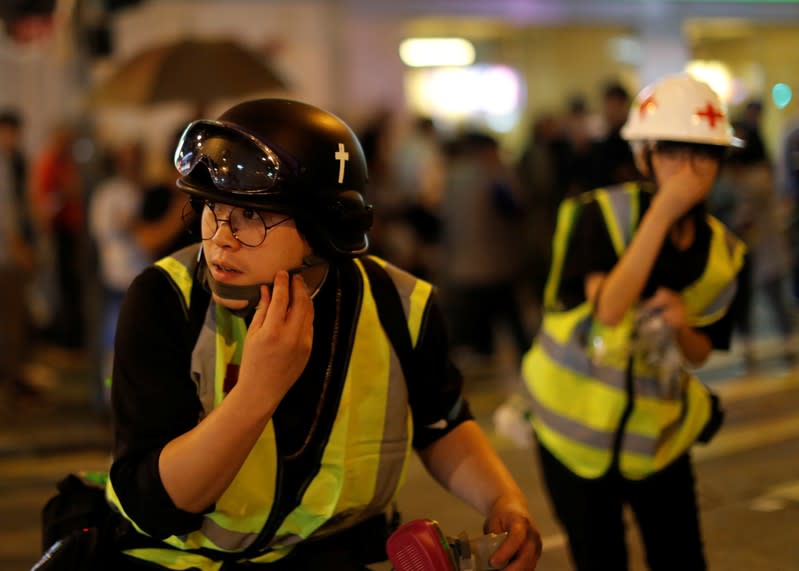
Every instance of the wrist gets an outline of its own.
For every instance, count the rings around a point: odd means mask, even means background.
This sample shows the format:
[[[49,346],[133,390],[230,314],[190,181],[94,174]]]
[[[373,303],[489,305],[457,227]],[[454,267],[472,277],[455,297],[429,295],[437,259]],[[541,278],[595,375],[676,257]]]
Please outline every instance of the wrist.
[[[248,386],[247,383],[238,382],[230,391],[223,401],[236,408],[242,416],[242,418],[252,423],[259,424],[266,424],[272,416],[277,407],[282,399],[282,395],[276,395],[273,391],[269,390],[264,386]]]
[[[529,508],[527,498],[519,491],[509,490],[500,495],[493,503],[490,508],[490,513],[505,512],[513,512],[523,514],[529,518]]]
[[[673,224],[678,220],[681,214],[678,210],[674,208],[672,203],[668,200],[666,195],[661,190],[655,193],[650,206],[645,214],[644,219],[650,217],[662,225],[664,232]]]

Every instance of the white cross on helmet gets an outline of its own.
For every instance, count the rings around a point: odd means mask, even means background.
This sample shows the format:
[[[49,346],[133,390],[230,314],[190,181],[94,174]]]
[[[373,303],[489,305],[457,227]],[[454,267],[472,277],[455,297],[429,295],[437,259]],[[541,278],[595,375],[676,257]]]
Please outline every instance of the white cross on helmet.
[[[721,101],[718,95],[705,83],[694,78],[685,72],[666,76],[643,89],[637,96],[630,110],[627,121],[621,131],[622,137],[629,141],[670,141],[696,143],[724,146],[742,146],[743,142],[734,136],[725,105]]]

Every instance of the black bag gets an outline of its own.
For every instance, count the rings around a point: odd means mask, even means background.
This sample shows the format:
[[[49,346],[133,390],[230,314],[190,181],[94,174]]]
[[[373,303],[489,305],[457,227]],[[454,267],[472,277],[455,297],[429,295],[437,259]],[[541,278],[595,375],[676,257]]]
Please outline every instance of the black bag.
[[[711,392],[711,415],[703,429],[697,438],[698,442],[704,444],[708,444],[714,437],[722,426],[725,416],[725,412],[721,404],[720,398],[716,394]]]
[[[109,568],[107,564],[110,558],[120,525],[123,520],[112,510],[105,497],[104,487],[100,484],[86,480],[74,474],[70,474],[57,484],[58,493],[47,502],[42,511],[42,544],[43,554],[40,560],[32,567],[31,571],[59,571],[64,570],[101,571]]]

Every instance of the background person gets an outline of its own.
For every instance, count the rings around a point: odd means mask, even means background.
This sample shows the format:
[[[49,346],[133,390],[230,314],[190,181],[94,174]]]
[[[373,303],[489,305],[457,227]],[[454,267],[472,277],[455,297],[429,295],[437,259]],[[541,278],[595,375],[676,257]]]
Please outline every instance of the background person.
[[[216,120],[189,124],[176,154],[180,188],[189,194],[201,215],[201,242],[158,262],[135,279],[125,296],[117,332],[112,392],[116,442],[107,495],[136,530],[123,540],[123,558],[114,569],[220,569],[281,569],[365,569],[365,563],[385,559],[386,511],[399,490],[411,447],[438,481],[485,516],[487,531],[510,533],[493,558],[513,571],[534,569],[540,553],[540,540],[521,492],[473,419],[461,394],[462,377],[449,360],[443,320],[431,285],[377,259],[365,257],[372,209],[365,201],[366,166],[359,142],[348,126],[327,112],[300,102],[268,99],[239,103]]]
[[[568,535],[570,554],[578,571],[628,569],[623,509],[626,504],[633,510],[645,547],[647,563],[652,570],[706,569],[689,448],[697,441],[708,441],[721,424],[719,401],[687,368],[703,364],[712,350],[729,348],[732,325],[733,301],[745,259],[745,245],[707,213],[704,205],[728,146],[736,142],[720,99],[707,85],[683,74],[666,77],[640,91],[621,135],[631,143],[639,171],[655,184],[626,184],[565,201],[560,208],[553,249],[555,253],[545,293],[545,316],[534,346],[524,359],[523,373],[532,401],[532,417],[545,483],[557,517]]]
[[[32,340],[27,299],[27,290],[34,266],[33,232],[27,212],[26,177],[26,164],[20,148],[21,117],[14,111],[8,110],[0,113],[0,206],[0,289],[0,387],[7,398],[9,406],[14,407],[24,401],[38,401],[40,393],[25,376],[24,366]]]
[[[151,162],[150,175],[147,179],[139,216],[144,226],[160,227],[164,221],[168,227],[172,228],[171,223],[177,221],[177,215],[180,214],[183,224],[179,232],[169,232],[165,240],[158,240],[153,245],[152,253],[155,259],[159,259],[200,240],[199,218],[187,203],[185,194],[177,188],[173,160],[175,150],[184,130],[182,126],[177,130],[173,131],[168,139],[165,152],[156,152],[156,160]]]
[[[390,148],[386,167],[385,186],[381,189],[382,195],[377,197],[380,210],[378,218],[381,222],[381,249],[387,259],[402,268],[426,280],[437,281],[437,276],[441,227],[440,208],[446,174],[446,161],[441,134],[431,117],[420,116],[414,118],[409,130],[402,133]]]
[[[127,142],[110,151],[110,173],[96,188],[90,199],[88,217],[90,235],[97,249],[100,281],[103,290],[102,323],[97,340],[100,360],[98,395],[101,407],[108,408],[110,394],[109,389],[115,330],[120,307],[126,290],[134,278],[143,270],[157,259],[157,255],[165,245],[171,244],[184,230],[182,212],[185,200],[174,199],[166,211],[158,219],[145,219],[142,215],[147,190],[143,176],[146,151],[140,142]]]
[[[484,132],[470,131],[461,135],[448,165],[443,197],[441,202],[442,236],[440,283],[453,346],[464,356],[490,362],[497,352],[497,335],[499,327],[506,325],[513,343],[514,359],[518,360],[529,346],[530,336],[523,321],[520,300],[520,285],[525,262],[524,242],[518,238],[523,232],[527,205],[514,170],[503,161],[497,140]]]
[[[786,229],[791,250],[791,291],[794,302],[799,302],[799,206],[799,152],[799,116],[794,116],[783,129],[781,136],[775,165],[782,224]]]
[[[726,216],[729,220],[729,226],[748,246],[751,271],[749,286],[736,317],[735,330],[742,340],[744,365],[748,373],[755,372],[759,360],[765,356],[755,349],[754,334],[757,326],[755,296],[761,293],[781,339],[780,356],[786,365],[794,365],[796,351],[794,334],[794,303],[789,293],[788,283],[791,269],[790,247],[780,216],[773,169],[757,142],[750,147],[751,130],[736,124],[734,133],[747,143],[742,149],[736,149],[727,160],[711,196],[716,198],[714,206],[720,211],[718,217]],[[731,208],[724,203],[732,202]]]
[[[73,149],[77,136],[75,128],[67,123],[54,126],[44,148],[37,156],[33,166],[31,186],[31,205],[43,254],[41,263],[49,267],[38,268],[55,279],[51,302],[53,311],[50,333],[55,343],[68,350],[82,350],[85,345],[86,320],[84,299],[85,255],[84,233],[85,221],[85,191],[79,166],[74,156]]]
[[[594,184],[596,188],[618,184],[639,178],[630,146],[621,135],[621,130],[626,121],[630,106],[630,97],[625,89],[620,83],[611,82],[604,87],[602,95],[602,113],[607,131],[601,139],[596,142],[594,149]]]

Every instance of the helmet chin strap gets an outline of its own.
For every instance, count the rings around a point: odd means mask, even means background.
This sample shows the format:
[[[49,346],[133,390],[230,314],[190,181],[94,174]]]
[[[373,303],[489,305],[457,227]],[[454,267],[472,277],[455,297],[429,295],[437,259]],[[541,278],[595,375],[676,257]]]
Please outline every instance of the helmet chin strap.
[[[260,287],[265,284],[271,291],[273,286],[273,281],[248,285],[236,285],[223,283],[216,280],[203,262],[203,273],[202,280],[207,288],[219,297],[225,299],[246,301],[247,305],[238,309],[228,309],[239,317],[248,317],[253,313],[261,298]],[[302,264],[287,270],[290,276],[320,265],[327,261],[323,258],[313,255],[308,255],[303,258]],[[312,298],[316,295],[324,282],[324,277],[321,283],[312,294]]]

